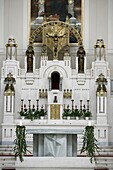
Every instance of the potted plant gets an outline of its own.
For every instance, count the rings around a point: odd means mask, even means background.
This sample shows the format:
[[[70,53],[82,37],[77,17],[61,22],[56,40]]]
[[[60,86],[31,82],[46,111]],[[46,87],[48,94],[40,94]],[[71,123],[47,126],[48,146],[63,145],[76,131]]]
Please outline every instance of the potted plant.
[[[78,120],[79,118],[80,120],[81,115],[81,111],[77,109],[76,109],[72,111],[72,116]]]
[[[25,118],[27,114],[26,115],[26,111],[25,113],[22,109],[19,113],[23,120]]]
[[[92,114],[89,110],[87,112],[86,110],[83,114],[85,119],[89,119],[90,116],[91,118]]]
[[[31,119],[31,122],[34,118],[34,111],[33,113],[32,109],[28,109],[26,117],[27,119]]]
[[[72,113],[70,109],[69,108],[68,106],[66,110],[64,107],[63,115],[62,113],[63,118],[70,119],[70,118],[72,115]]]
[[[44,119],[45,115],[47,115],[47,113],[42,107],[39,111],[39,117],[40,119]]]
[[[39,110],[35,110],[34,113],[34,119],[40,118],[39,117]]]
[[[92,113],[88,110],[87,110],[83,112],[83,116],[87,121],[92,115]]]

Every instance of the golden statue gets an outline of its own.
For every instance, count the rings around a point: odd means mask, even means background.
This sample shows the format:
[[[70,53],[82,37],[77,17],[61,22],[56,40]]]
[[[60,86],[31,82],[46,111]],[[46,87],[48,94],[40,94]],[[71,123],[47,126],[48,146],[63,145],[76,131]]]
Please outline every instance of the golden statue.
[[[47,46],[53,53],[53,59],[58,59],[58,55],[59,51],[63,49],[63,47],[65,47],[69,45],[69,32],[68,28],[63,26],[60,21],[59,23],[58,21],[56,22],[47,22],[49,23],[45,26],[47,27],[43,27],[43,44]]]

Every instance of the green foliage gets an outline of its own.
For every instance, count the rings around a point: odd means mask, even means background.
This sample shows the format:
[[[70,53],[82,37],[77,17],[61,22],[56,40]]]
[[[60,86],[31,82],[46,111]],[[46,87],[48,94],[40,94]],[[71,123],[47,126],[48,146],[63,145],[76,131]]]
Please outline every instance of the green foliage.
[[[30,108],[27,112],[26,117],[27,119],[31,119],[31,122],[34,118],[34,115],[32,110]]]
[[[27,115],[26,112],[22,111],[19,112],[20,116],[26,116]]]
[[[26,120],[27,119],[31,119],[31,121],[35,119],[40,118],[42,116],[48,115],[47,114],[47,112],[43,109],[42,108],[39,110],[34,110],[36,109],[32,110],[34,109],[28,109],[26,112],[22,111],[18,112],[20,113],[20,116],[24,116]]]
[[[39,112],[40,111],[36,110],[34,112],[34,119],[40,118],[39,117]]]
[[[81,154],[82,153],[86,151],[87,156],[91,157],[90,158],[90,159],[91,164],[94,158],[95,161],[95,153],[98,152],[99,146],[98,148],[96,137],[95,139],[94,132],[94,126],[87,126],[86,125],[84,134],[83,139],[83,145],[81,150]]]
[[[25,138],[26,134],[26,130],[25,126],[21,126],[17,125],[16,128],[16,138],[14,142],[15,144],[14,150],[15,154],[15,158],[18,157],[19,157],[21,162],[23,161],[23,157],[26,153],[27,149],[26,140],[26,136]]]
[[[45,111],[43,110],[45,109],[40,109],[42,110],[39,110],[39,117],[44,116],[48,113]]]
[[[65,117],[72,116],[72,114],[70,113],[72,113],[70,109],[68,108],[66,109],[64,109],[63,115],[62,113],[63,119]]]
[[[93,114],[89,111],[85,111],[87,112],[84,112],[83,116],[84,114],[84,117],[91,117],[92,115]]]
[[[73,117],[79,117],[80,119],[81,115],[81,111],[77,109],[71,111],[73,112],[71,113]]]

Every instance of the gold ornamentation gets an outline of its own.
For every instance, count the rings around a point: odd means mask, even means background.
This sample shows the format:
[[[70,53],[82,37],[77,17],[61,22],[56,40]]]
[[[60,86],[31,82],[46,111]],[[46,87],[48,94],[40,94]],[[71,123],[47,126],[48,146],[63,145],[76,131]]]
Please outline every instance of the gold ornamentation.
[[[13,85],[15,82],[15,78],[12,77],[14,76],[10,73],[8,74],[7,75],[7,76],[4,81],[6,85],[5,87],[4,94],[6,96],[14,96],[15,94],[15,90]]]
[[[15,59],[13,58],[17,59],[17,50],[18,44],[17,46],[16,42],[14,38],[10,38],[9,37],[8,42],[6,45],[6,59]]]
[[[99,75],[99,79],[98,77],[96,81],[98,83],[97,92],[96,91],[97,96],[106,96],[107,94],[106,86],[105,85],[107,84],[107,80],[103,74],[102,73]]]
[[[64,89],[63,97],[66,98],[72,98],[72,90],[69,91],[69,89],[66,90]]]
[[[38,34],[39,34],[45,30],[46,31],[48,30],[50,32],[48,33],[55,32],[53,33],[57,32],[59,35],[59,31],[63,32],[61,31],[67,31],[66,34],[66,36],[69,36],[68,32],[71,33],[69,32],[74,33],[72,34],[76,37],[78,44],[78,45],[82,45],[82,40],[81,36],[78,31],[76,25],[74,28],[70,26],[68,22],[57,21],[53,21],[47,22],[45,21],[42,25],[37,27],[32,33],[29,40],[29,43],[33,44],[35,40],[35,38],[37,35]],[[42,37],[45,38],[46,38],[46,34],[47,32],[45,34],[45,36]],[[44,43],[44,39],[43,40]]]
[[[105,61],[106,60],[105,47],[106,47],[104,43],[103,39],[97,39],[96,44],[97,45],[94,45],[95,58],[96,60],[96,56],[100,58],[99,59],[100,61],[103,56]]]
[[[48,95],[47,90],[48,89],[39,89],[39,97],[42,98],[47,98]]]
[[[60,104],[51,104],[50,107],[50,119],[60,119]]]

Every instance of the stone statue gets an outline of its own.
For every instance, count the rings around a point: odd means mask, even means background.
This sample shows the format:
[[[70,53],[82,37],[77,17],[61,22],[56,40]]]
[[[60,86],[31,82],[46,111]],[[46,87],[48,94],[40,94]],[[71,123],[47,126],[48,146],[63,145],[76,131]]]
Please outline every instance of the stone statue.
[[[30,45],[29,44],[27,51],[26,50],[27,62],[27,72],[33,72],[33,59],[34,51],[32,46]]]
[[[85,54],[86,54],[84,49],[83,46],[80,46],[77,52],[78,60],[78,73],[84,73],[84,58]]]

